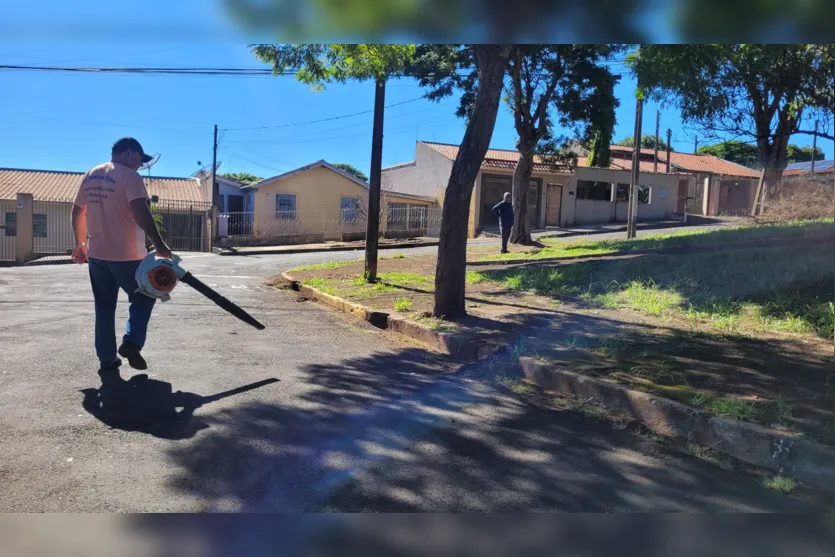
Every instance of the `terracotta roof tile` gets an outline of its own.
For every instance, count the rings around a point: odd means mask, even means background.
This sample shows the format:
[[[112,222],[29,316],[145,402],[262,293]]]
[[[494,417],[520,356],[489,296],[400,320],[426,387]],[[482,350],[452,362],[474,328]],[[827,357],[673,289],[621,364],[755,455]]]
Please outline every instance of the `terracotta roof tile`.
[[[18,193],[32,193],[35,199],[66,201],[74,201],[83,173],[39,170],[9,169],[0,169],[0,199],[14,199]],[[202,202],[203,199],[196,180],[189,178],[151,177],[143,177],[150,196],[155,195],[164,200]]]
[[[700,155],[672,152],[670,157],[672,169],[687,172],[710,172],[723,175],[758,178],[760,173],[752,169],[709,155]],[[484,165],[490,167],[513,168],[518,160],[518,152],[513,150],[488,149]],[[631,147],[612,145],[612,163],[609,169],[624,170],[631,170]],[[449,159],[454,159],[458,151],[458,146],[454,145],[428,142],[421,142]],[[645,173],[654,171],[654,149],[641,148],[642,160],[640,166],[640,171]],[[658,173],[666,172],[666,151],[659,151]],[[547,171],[549,167],[543,164],[540,157],[535,157],[535,170]],[[577,166],[585,166],[587,158],[579,157]]]

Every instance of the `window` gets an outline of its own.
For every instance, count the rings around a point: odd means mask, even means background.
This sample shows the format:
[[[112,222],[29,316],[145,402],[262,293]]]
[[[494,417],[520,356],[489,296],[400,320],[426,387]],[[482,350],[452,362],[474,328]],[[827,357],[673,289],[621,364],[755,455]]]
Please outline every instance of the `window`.
[[[285,220],[296,220],[296,196],[289,194],[276,194],[276,219]]]
[[[223,213],[223,212],[227,212],[227,210],[225,198],[226,196],[222,194],[219,194],[218,199],[218,203],[219,211]]]
[[[33,233],[34,237],[39,238],[47,238],[47,214],[33,214]]]
[[[582,199],[600,201],[610,201],[612,184],[607,182],[595,181],[585,181],[581,180],[577,182],[577,199]]]
[[[629,184],[617,183],[616,198],[616,202],[628,202],[629,196]]]
[[[12,212],[6,212],[4,221],[5,231],[5,236],[8,237],[16,236],[16,213]]]
[[[651,186],[643,185],[638,185],[638,200],[639,204],[649,204],[651,201]]]
[[[359,198],[345,197],[341,197],[341,213],[343,222],[354,222],[358,221],[360,216],[359,211]]]

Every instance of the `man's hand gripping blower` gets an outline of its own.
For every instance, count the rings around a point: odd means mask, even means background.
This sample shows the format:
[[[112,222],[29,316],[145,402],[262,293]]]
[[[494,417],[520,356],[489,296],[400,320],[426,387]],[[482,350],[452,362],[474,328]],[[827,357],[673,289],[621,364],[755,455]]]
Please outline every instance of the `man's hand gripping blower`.
[[[141,262],[136,272],[135,278],[138,285],[137,292],[164,302],[170,300],[170,293],[179,281],[187,284],[239,319],[259,330],[266,329],[263,325],[241,308],[209,287],[190,273],[179,266],[181,258],[174,254],[173,260],[157,257],[153,250]]]

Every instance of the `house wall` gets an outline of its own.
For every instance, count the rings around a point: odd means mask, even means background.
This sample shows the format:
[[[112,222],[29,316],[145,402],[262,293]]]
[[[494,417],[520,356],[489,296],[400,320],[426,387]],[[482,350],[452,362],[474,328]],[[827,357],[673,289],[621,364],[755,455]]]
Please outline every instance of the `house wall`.
[[[546,215],[547,184],[563,185],[561,220],[565,220],[567,199],[569,199],[568,187],[573,177],[568,174],[533,172],[531,176],[531,180],[541,180],[541,186],[539,194],[538,213],[535,228],[544,227]],[[474,237],[480,230],[482,206],[482,182],[484,175],[512,177],[514,171],[507,169],[486,168],[478,173],[471,203],[469,223],[470,238]]]
[[[318,238],[329,239],[341,239],[341,234],[345,223],[341,223],[341,197],[357,197],[367,204],[368,191],[358,184],[326,168],[318,167],[276,181],[263,184],[254,193],[254,235],[263,237],[294,236],[314,241]],[[276,219],[276,194],[291,194],[296,196],[296,220]]]
[[[618,202],[613,210],[612,201],[601,201],[581,200],[576,198],[576,183],[581,180],[610,182],[615,185],[619,183],[628,184],[631,177],[630,172],[586,167],[577,167],[572,178],[572,191],[568,205],[573,205],[573,211],[566,211],[567,207],[563,205],[563,219],[566,225],[604,223],[614,220],[623,222],[627,221],[628,202]],[[670,218],[676,209],[679,174],[641,173],[639,177],[639,184],[651,186],[649,204],[638,204],[637,219],[641,221],[661,220]],[[564,204],[566,195],[564,191]]]
[[[229,185],[219,181],[219,195],[223,196],[224,203],[221,209],[222,212],[229,212],[229,206],[228,197],[234,195],[244,197],[244,211],[247,211],[246,195],[238,187]]]
[[[414,163],[410,165],[403,165],[383,170],[381,176],[381,189],[400,192],[429,197],[434,197],[441,203],[451,172],[453,162],[421,143],[417,143]]]

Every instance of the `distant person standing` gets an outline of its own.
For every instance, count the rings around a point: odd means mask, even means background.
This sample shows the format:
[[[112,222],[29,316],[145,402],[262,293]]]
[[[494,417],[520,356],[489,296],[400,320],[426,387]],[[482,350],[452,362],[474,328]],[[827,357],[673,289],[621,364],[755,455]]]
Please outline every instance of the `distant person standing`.
[[[125,137],[113,144],[111,161],[95,167],[84,175],[77,194],[72,214],[72,222],[76,243],[72,256],[74,262],[80,264],[87,262],[95,305],[95,345],[101,372],[117,372],[122,361],[117,357],[115,315],[119,289],[126,291],[130,302],[129,317],[118,353],[127,359],[132,368],[143,370],[148,366],[141,354],[146,338],[147,328],[155,299],[136,292],[135,274],[138,266],[147,253],[145,240],[147,235],[159,256],[171,259],[171,251],[158,232],[149,207],[146,186],[136,169],[153,158],[145,154],[139,142],[135,138]]]
[[[510,193],[506,192],[503,197],[503,201],[494,206],[492,210],[493,214],[498,218],[502,242],[501,253],[508,253],[507,245],[514,222],[513,208],[510,201],[511,197]]]

